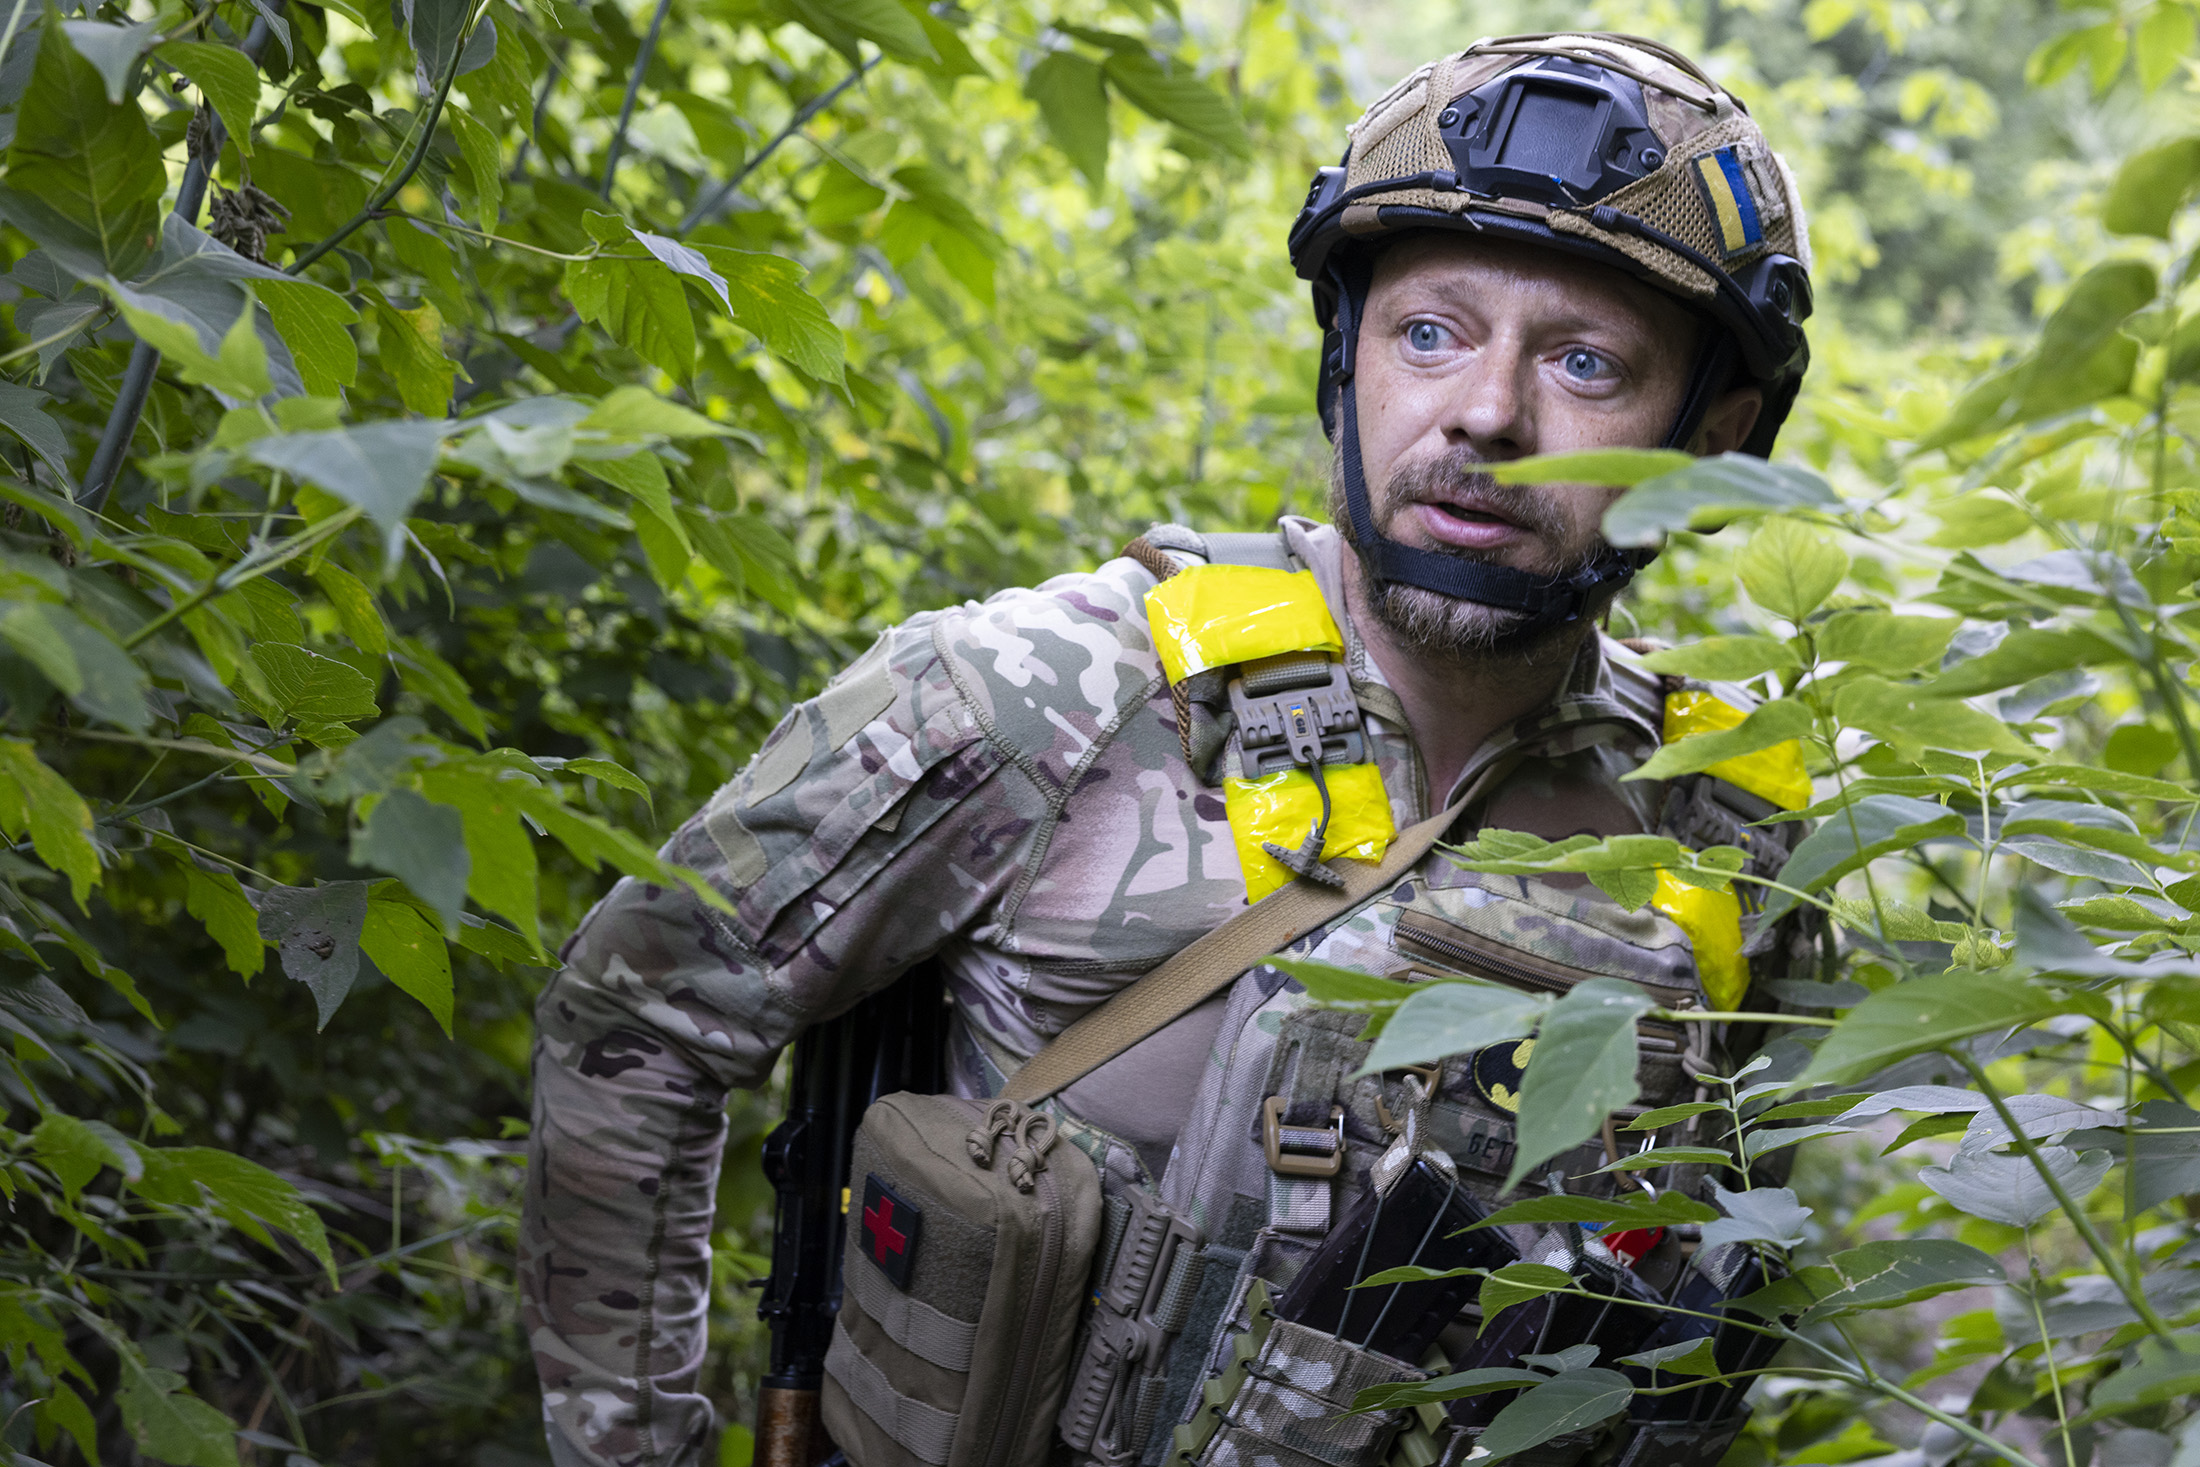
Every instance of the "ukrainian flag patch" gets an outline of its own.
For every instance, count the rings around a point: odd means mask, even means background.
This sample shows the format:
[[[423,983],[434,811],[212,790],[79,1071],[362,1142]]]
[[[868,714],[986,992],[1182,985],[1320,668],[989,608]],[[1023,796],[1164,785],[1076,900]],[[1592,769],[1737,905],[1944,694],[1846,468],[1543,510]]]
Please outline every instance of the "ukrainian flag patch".
[[[1694,158],[1693,167],[1715,221],[1726,257],[1733,257],[1761,243],[1763,236],[1761,223],[1737,147],[1727,146]]]

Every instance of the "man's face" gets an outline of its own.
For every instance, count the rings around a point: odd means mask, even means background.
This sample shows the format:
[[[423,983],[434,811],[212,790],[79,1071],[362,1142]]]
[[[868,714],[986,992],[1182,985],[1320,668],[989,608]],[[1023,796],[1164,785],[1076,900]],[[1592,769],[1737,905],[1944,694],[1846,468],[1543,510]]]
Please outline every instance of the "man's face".
[[[1570,573],[1599,553],[1601,515],[1620,491],[1592,486],[1506,486],[1492,483],[1476,466],[1536,454],[1661,443],[1678,414],[1703,327],[1681,305],[1611,268],[1542,250],[1449,234],[1408,237],[1385,251],[1377,263],[1357,346],[1356,393],[1363,466],[1378,530],[1401,543],[1542,574]],[[1392,586],[1372,599],[1376,615],[1418,649],[1441,655],[1526,654],[1535,649],[1507,636],[1523,616],[1416,588]],[[1755,417],[1756,390],[1743,388],[1713,410],[1706,435],[1722,438],[1711,451],[1735,446]],[[1333,475],[1332,518],[1349,533],[1348,519]]]

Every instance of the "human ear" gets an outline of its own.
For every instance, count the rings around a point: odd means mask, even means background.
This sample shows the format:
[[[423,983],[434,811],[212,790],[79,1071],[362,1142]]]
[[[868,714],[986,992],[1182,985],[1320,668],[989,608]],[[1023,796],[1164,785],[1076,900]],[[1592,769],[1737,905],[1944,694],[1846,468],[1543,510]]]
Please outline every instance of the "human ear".
[[[1729,390],[1710,407],[1688,450],[1698,456],[1711,456],[1736,450],[1747,440],[1763,407],[1763,394],[1759,388],[1751,386]]]

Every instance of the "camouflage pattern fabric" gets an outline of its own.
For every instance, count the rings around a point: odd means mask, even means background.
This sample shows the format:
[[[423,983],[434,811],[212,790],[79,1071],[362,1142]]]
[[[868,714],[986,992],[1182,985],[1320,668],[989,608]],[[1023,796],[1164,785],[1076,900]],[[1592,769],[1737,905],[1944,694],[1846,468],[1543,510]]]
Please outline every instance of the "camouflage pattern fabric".
[[[1372,1386],[1421,1379],[1422,1371],[1297,1323],[1278,1320],[1246,1372],[1247,1384],[1232,1398],[1221,1428],[1199,1459],[1200,1467],[1364,1467],[1379,1463],[1407,1414],[1404,1409],[1347,1415],[1358,1392]]]
[[[705,876],[737,909],[730,920],[683,893],[623,879],[582,924],[538,1003],[534,1117],[520,1262],[526,1325],[541,1377],[552,1457],[561,1466],[695,1463],[713,1430],[713,1408],[700,1392],[712,1211],[729,1087],[763,1084],[782,1048],[804,1027],[847,1010],[926,956],[939,956],[956,1006],[949,1065],[956,1094],[983,1095],[1072,1021],[1243,907],[1243,886],[1220,794],[1188,767],[1141,603],[1155,578],[1135,561],[1124,560],[913,619],[890,632],[818,697],[791,710],[747,769],[672,837],[664,853]],[[1655,829],[1662,791],[1617,780],[1656,747],[1661,686],[1613,642],[1590,637],[1555,702],[1497,737],[1462,778],[1498,757],[1524,759],[1484,813],[1487,823],[1557,836]],[[1055,1101],[1069,1139],[1095,1157],[1109,1191],[1176,1175],[1170,1151],[1196,1100],[1213,1119],[1221,1072],[1269,1058],[1237,1053],[1260,1008],[1287,986],[1266,969],[1065,1090]],[[1287,518],[1284,537],[1315,575],[1347,641],[1347,663],[1399,827],[1435,809],[1398,705],[1351,628],[1341,589],[1342,542],[1330,527]],[[1511,901],[1522,937],[1600,930],[1621,943],[1667,950],[1684,940],[1661,917],[1623,914],[1579,879],[1466,878],[1438,854],[1422,873],[1456,888],[1461,911],[1487,896]],[[1191,1168],[1220,1195],[1257,1197],[1258,1137],[1237,1128]],[[1379,914],[1347,921],[1327,955],[1397,967]]]

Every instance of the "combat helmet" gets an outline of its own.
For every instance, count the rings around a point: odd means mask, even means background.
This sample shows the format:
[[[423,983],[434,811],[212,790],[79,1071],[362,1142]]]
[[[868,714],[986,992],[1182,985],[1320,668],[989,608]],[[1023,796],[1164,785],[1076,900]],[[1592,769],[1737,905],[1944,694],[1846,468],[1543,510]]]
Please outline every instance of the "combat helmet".
[[[1715,399],[1733,384],[1757,385],[1765,403],[1742,451],[1767,456],[1796,396],[1809,356],[1802,324],[1812,309],[1807,227],[1792,177],[1743,106],[1686,57],[1656,41],[1617,33],[1516,35],[1484,40],[1418,69],[1354,123],[1341,164],[1319,170],[1288,240],[1295,272],[1311,283],[1316,317],[1324,331],[1318,399],[1325,432],[1337,441],[1353,538],[1375,578],[1526,613],[1537,624],[1571,619],[1598,593],[1624,584],[1656,552],[1610,550],[1570,577],[1554,578],[1400,544],[1376,532],[1364,479],[1352,382],[1358,331],[1378,242],[1408,231],[1442,229],[1531,244],[1614,266],[1679,300],[1710,323],[1665,445],[1686,448]]]

